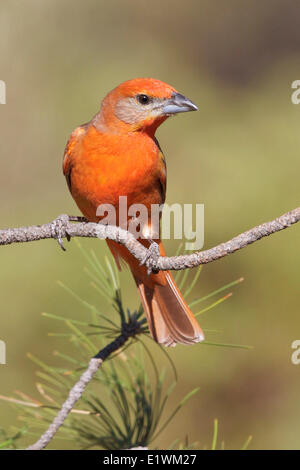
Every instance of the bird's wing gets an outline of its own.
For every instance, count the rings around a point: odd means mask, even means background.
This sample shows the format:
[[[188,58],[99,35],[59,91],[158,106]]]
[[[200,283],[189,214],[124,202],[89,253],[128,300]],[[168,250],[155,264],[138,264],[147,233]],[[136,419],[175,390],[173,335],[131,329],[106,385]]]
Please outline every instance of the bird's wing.
[[[63,159],[63,174],[65,175],[70,192],[71,192],[71,187],[72,187],[71,183],[72,163],[72,155],[76,146],[77,145],[79,140],[85,132],[86,130],[87,124],[78,127],[74,130],[69,138],[65,148]]]
[[[155,139],[156,144],[159,150],[159,184],[161,196],[161,201],[162,205],[165,201],[166,193],[166,161],[158,141]]]

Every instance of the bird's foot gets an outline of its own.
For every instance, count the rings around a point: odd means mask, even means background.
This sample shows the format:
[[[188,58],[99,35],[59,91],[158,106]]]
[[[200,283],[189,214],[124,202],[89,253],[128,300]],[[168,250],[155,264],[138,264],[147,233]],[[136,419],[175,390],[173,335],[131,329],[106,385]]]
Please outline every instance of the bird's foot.
[[[158,259],[159,259],[160,255],[160,251],[159,246],[156,242],[151,239],[148,239],[150,244],[148,248],[147,252],[143,260],[142,259],[141,265],[146,265],[147,269],[147,274],[149,275],[152,273],[158,273],[159,271],[156,267]]]
[[[57,240],[60,246],[63,251],[66,251],[66,247],[65,249],[63,242],[63,238],[66,237],[69,242],[71,238],[67,231],[67,227],[70,220],[69,216],[65,214],[63,214],[59,216],[51,223],[51,229],[52,237]]]

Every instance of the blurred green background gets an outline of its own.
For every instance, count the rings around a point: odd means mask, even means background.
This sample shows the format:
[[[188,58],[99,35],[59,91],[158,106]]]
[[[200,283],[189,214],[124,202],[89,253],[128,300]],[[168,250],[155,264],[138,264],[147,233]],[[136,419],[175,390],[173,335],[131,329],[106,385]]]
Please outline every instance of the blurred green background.
[[[78,214],[61,172],[62,156],[67,137],[77,125],[87,121],[97,112],[101,100],[108,91],[126,79],[148,75],[170,83],[199,106],[199,112],[181,116],[164,124],[157,134],[167,159],[168,169],[167,203],[205,203],[205,248],[209,248],[257,224],[270,220],[299,205],[300,106],[291,104],[291,82],[300,78],[300,4],[291,0],[218,2],[210,0],[163,1],[87,0],[18,1],[10,0],[0,5],[0,77],[7,85],[7,105],[0,105],[1,153],[0,197],[1,203],[1,228],[48,222],[61,213]],[[295,226],[203,268],[195,295],[201,296],[243,275],[245,282],[235,288],[233,297],[202,317],[202,326],[222,330],[222,334],[208,335],[210,340],[252,345],[253,350],[226,349],[208,346],[178,347],[170,353],[177,366],[180,380],[173,398],[173,404],[192,388],[199,385],[200,390],[155,444],[165,448],[176,438],[210,444],[214,417],[220,420],[220,437],[229,448],[239,448],[250,433],[254,436],[251,448],[299,448],[300,414],[299,398],[300,367],[291,363],[291,342],[300,338],[299,280],[299,227]],[[29,351],[47,362],[56,363],[51,352],[58,347],[69,354],[73,349],[46,334],[58,328],[39,314],[44,311],[81,318],[84,310],[56,284],[59,279],[95,304],[101,301],[83,272],[85,262],[75,242],[71,242],[65,254],[50,240],[25,245],[1,247],[0,296],[0,338],[7,343],[7,365],[0,366],[0,394],[9,395],[17,389],[35,397],[35,367],[25,355]],[[6,404],[0,401],[0,425],[4,427],[17,423],[17,414]],[[139,304],[133,283],[125,270],[121,278],[130,307]],[[82,247],[97,249],[100,257],[107,252],[103,241],[82,240]],[[167,254],[174,254],[178,242],[167,242]]]

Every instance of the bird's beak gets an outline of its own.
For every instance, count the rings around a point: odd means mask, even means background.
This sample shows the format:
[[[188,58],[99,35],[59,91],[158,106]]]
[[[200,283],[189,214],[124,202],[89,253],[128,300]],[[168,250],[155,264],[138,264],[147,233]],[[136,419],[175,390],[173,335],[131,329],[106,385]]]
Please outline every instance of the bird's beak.
[[[165,100],[162,110],[163,114],[167,115],[171,115],[179,113],[193,111],[197,111],[198,107],[190,100],[183,95],[179,93],[173,93],[170,99]]]

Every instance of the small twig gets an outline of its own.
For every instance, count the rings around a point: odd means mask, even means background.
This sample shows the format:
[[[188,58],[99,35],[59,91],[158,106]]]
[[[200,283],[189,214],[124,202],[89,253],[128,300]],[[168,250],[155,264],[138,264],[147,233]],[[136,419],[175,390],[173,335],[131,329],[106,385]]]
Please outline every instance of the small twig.
[[[99,352],[95,357],[90,360],[88,368],[81,376],[79,380],[70,391],[68,397],[62,406],[60,410],[47,430],[42,435],[37,442],[27,448],[27,450],[41,450],[46,447],[53,438],[69,414],[76,403],[81,397],[87,385],[92,379],[105,359],[109,357],[114,352],[121,348],[126,342],[130,338],[141,332],[141,323],[133,318],[131,318],[131,322],[122,324],[122,333],[114,340],[101,350]]]
[[[297,208],[286,213],[272,221],[261,224],[237,236],[231,240],[220,244],[213,248],[199,252],[195,252],[191,254],[171,257],[151,257],[149,250],[136,240],[132,234],[116,226],[107,226],[95,223],[87,223],[81,222],[75,223],[69,222],[81,219],[76,217],[69,217],[69,221],[65,223],[64,227],[60,229],[60,237],[84,237],[106,239],[113,240],[125,246],[136,259],[154,271],[161,270],[180,270],[194,267],[212,262],[235,252],[269,235],[287,228],[300,221],[300,207]],[[53,238],[53,223],[43,224],[45,225],[0,230],[0,245],[6,245],[14,243],[27,242]]]
[[[80,379],[74,386],[71,390],[67,399],[63,404],[59,412],[47,430],[42,435],[37,442],[27,448],[27,450],[41,450],[48,445],[53,438],[60,427],[62,425],[76,403],[82,395],[86,386],[90,382],[97,371],[101,365],[103,361],[100,359],[92,358],[89,363],[88,369],[81,375]]]

